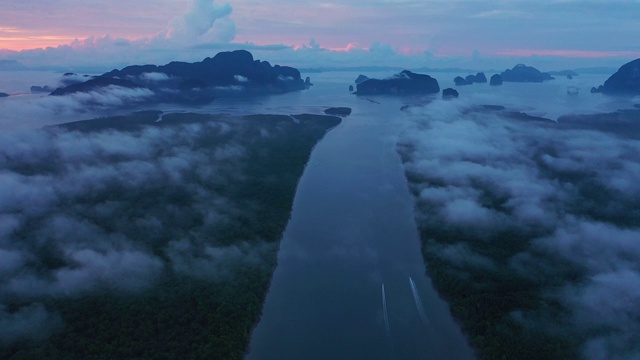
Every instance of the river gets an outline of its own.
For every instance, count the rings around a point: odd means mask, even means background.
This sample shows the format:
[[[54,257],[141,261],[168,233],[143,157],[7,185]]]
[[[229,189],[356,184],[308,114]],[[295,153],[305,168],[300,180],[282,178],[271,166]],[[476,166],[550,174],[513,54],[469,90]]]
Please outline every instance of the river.
[[[473,359],[474,355],[459,327],[451,317],[447,304],[440,299],[425,271],[416,224],[413,215],[413,204],[395,147],[397,139],[413,115],[400,111],[402,105],[428,102],[429,98],[410,98],[376,97],[368,99],[347,95],[346,87],[358,74],[327,73],[315,75],[317,86],[288,100],[298,112],[306,107],[313,111],[313,106],[350,106],[354,112],[317,145],[298,187],[290,221],[282,239],[278,265],[264,306],[262,318],[254,331],[247,356],[248,360],[279,359]],[[510,83],[500,87],[491,87],[485,84],[457,88],[463,101],[469,104],[500,104],[512,109],[555,120],[562,114],[605,112],[629,106],[624,102],[589,93],[589,87],[603,83],[605,75],[589,75],[570,80],[563,78],[541,84],[524,84]],[[435,73],[442,88],[452,87],[455,74]],[[284,97],[262,104],[272,112],[292,111],[284,106],[276,106]],[[580,90],[576,97],[567,94],[567,86],[574,86]]]
[[[343,93],[332,104],[352,107],[353,112],[341,125],[329,132],[314,150],[297,190],[291,218],[282,240],[276,269],[263,311],[263,315],[253,334],[247,359],[468,359],[474,358],[465,338],[449,313],[447,304],[439,298],[425,272],[417,229],[413,216],[413,206],[395,144],[407,118],[399,109],[404,103],[421,102],[426,99],[412,98],[402,100],[390,97],[360,98],[348,95],[348,82],[334,82],[326,78],[322,89],[309,91],[330,95]]]

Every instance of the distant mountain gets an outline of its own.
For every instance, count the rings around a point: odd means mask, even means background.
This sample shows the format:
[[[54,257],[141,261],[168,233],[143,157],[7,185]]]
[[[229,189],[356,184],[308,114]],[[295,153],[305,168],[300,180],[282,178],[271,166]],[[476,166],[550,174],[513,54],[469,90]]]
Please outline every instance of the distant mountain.
[[[405,69],[401,67],[385,66],[350,66],[348,67],[328,67],[306,68],[300,68],[299,70],[303,73],[311,73],[334,72],[397,72]],[[416,72],[430,72],[443,73],[454,72],[465,73],[476,72],[478,71],[473,69],[453,68],[440,68],[420,67],[418,68],[411,68],[411,71]]]
[[[482,72],[479,72],[475,75],[471,74],[464,77],[458,76],[454,78],[454,82],[456,86],[471,85],[475,83],[486,83],[487,81],[486,75]]]
[[[0,71],[21,70],[23,70],[27,68],[22,64],[17,61],[13,60],[0,60]]]
[[[558,71],[549,71],[548,73],[553,76],[562,76],[569,77],[579,76],[579,75],[576,71],[570,70],[562,70]]]
[[[527,66],[523,64],[517,64],[514,68],[505,70],[500,74],[502,78],[503,82],[542,82],[546,80],[551,80],[554,78],[548,73],[544,73],[533,67]]]
[[[604,83],[597,88],[592,88],[591,93],[603,93],[612,95],[623,94],[636,95],[640,94],[640,58],[628,63],[619,68],[617,72],[610,76]]]
[[[311,73],[334,72],[385,72],[399,71],[403,69],[399,67],[379,66],[351,66],[349,67],[327,67],[305,68],[298,69],[303,73]]]
[[[460,76],[456,76],[454,79],[454,84],[457,86],[471,85],[473,83],[472,81],[470,82],[468,81],[464,78]]]
[[[361,95],[392,94],[402,95],[409,94],[431,94],[440,92],[440,88],[437,80],[428,75],[415,73],[405,70],[387,79],[369,79],[358,84],[356,94]]]
[[[503,80],[501,76],[499,74],[495,74],[491,76],[490,81],[490,86],[498,86],[503,84]]]
[[[41,86],[33,85],[35,86],[31,86],[30,89],[31,93],[50,93],[56,90],[47,85]]]
[[[606,67],[589,67],[587,68],[576,68],[575,71],[580,74],[609,74],[613,73],[617,70],[616,68]]]
[[[308,85],[302,79],[299,71],[292,67],[273,65],[266,61],[255,60],[250,52],[243,50],[228,52],[221,52],[212,57],[196,63],[174,62],[161,66],[151,65],[139,65],[129,66],[119,70],[115,69],[102,75],[81,83],[71,85],[55,90],[51,95],[59,96],[79,92],[96,91],[112,85],[126,88],[142,88],[151,90],[155,94],[154,101],[171,102],[206,102],[222,96],[238,96],[281,93],[305,89]]]
[[[447,88],[442,91],[442,98],[445,99],[449,99],[458,98],[459,96],[459,94],[457,90],[451,88]]]
[[[419,68],[413,69],[414,71],[436,73],[471,73],[479,71],[476,69],[454,68],[437,68],[425,67],[421,67]]]
[[[360,75],[356,78],[355,83],[357,84],[361,83],[367,80],[369,80],[370,79],[366,76],[364,75]]]

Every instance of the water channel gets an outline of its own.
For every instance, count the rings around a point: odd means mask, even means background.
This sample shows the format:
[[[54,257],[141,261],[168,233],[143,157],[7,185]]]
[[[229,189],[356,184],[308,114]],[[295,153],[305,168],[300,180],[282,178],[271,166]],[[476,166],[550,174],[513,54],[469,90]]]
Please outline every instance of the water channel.
[[[395,150],[398,134],[407,120],[400,109],[404,102],[421,99],[400,99],[388,97],[367,99],[348,95],[344,83],[334,84],[330,81],[304,95],[327,94],[326,102],[338,91],[344,94],[331,104],[349,106],[354,110],[338,127],[329,132],[314,150],[297,190],[291,219],[282,239],[278,263],[263,311],[263,315],[253,334],[247,359],[468,359],[474,358],[465,338],[449,313],[448,306],[438,296],[426,275],[410,196],[399,157]],[[318,101],[326,101],[320,95]]]

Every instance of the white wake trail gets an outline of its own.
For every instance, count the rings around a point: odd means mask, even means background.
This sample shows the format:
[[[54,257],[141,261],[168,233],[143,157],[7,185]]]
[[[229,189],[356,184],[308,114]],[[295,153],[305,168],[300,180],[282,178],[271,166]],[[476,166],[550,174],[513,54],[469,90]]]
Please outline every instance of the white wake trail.
[[[428,321],[423,307],[422,302],[415,283],[411,277],[409,277],[409,281],[412,293],[417,310],[422,321],[425,325],[428,325]]]
[[[382,283],[381,292],[382,290],[382,304],[385,327],[390,354],[392,359],[394,358],[394,352],[390,328],[388,313],[386,299],[386,295],[385,290],[384,283]]]
[[[384,284],[382,284],[382,300],[383,314],[387,336],[390,338],[390,328],[388,314],[386,299],[386,296]]]

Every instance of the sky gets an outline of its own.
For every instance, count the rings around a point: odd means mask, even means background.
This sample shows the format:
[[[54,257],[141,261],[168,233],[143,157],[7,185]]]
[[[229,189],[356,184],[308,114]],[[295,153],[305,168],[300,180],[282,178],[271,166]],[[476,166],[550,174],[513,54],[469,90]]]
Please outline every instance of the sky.
[[[287,0],[272,1],[234,0],[227,2],[208,0],[141,0],[134,2],[121,0],[99,1],[61,0],[57,1],[23,0],[3,4],[0,19],[0,59],[16,60],[28,66],[101,66],[167,62],[172,60],[195,61],[224,50],[247,48],[263,59],[304,67],[369,65],[419,67],[466,67],[482,69],[510,67],[520,62],[556,69],[589,66],[619,66],[640,56],[640,37],[630,36],[640,28],[640,1],[513,0],[477,1],[423,0],[373,0],[327,1]]]

